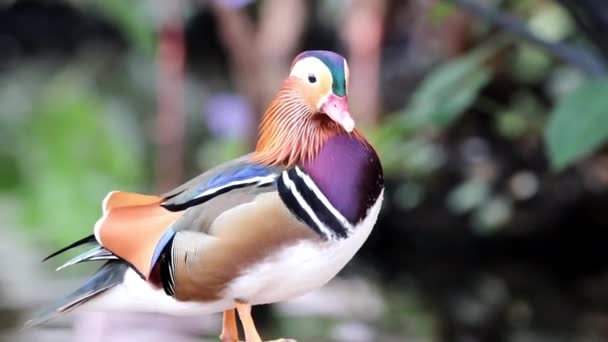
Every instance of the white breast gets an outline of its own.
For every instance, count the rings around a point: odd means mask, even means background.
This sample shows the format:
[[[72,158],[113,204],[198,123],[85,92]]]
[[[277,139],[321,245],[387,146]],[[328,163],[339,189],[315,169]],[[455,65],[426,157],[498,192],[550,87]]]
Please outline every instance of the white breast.
[[[321,245],[309,241],[305,241],[285,248],[262,263],[249,270],[230,284],[226,292],[226,297],[245,300],[255,305],[277,302],[287,300],[323,286],[337,274],[352,258],[367,239],[375,224],[382,205],[384,191],[383,189],[375,203],[368,211],[366,218],[356,226],[348,237],[341,240],[325,242]]]

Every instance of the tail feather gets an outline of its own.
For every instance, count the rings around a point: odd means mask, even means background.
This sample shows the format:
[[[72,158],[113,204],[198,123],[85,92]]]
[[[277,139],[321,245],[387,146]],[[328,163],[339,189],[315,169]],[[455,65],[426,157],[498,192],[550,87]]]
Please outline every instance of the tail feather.
[[[119,258],[113,254],[102,246],[97,246],[85,252],[74,257],[56,269],[57,272],[67,267],[83,262],[105,260],[116,260]]]
[[[77,247],[90,244],[97,244],[97,242],[94,236],[95,235],[90,235],[69,245],[51,254],[45,258],[44,257],[43,262],[48,260],[60,254]]]
[[[25,325],[26,328],[40,325],[49,321],[76,308],[109,289],[123,282],[125,273],[129,267],[126,262],[115,260],[111,260],[106,263],[86,282],[78,289],[69,295],[59,300],[52,305],[36,314]]]
[[[61,266],[57,270],[79,263],[88,261],[103,260],[107,261],[98,271],[79,288],[69,295],[59,300],[49,307],[35,314],[31,320],[26,323],[24,327],[30,327],[42,324],[82,305],[111,288],[122,283],[124,279],[126,271],[131,268],[148,278],[158,256],[157,250],[162,250],[174,233],[170,227],[175,220],[183,214],[169,211],[161,206],[162,197],[142,195],[140,194],[116,191],[108,194],[103,202],[103,216],[97,222],[94,229],[94,233],[59,250],[46,257],[45,261],[69,250],[86,245],[93,245],[92,249],[78,255]]]

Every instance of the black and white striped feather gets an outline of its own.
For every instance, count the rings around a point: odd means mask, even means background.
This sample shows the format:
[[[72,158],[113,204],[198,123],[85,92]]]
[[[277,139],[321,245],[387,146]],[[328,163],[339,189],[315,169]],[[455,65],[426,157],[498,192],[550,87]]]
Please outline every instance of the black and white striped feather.
[[[308,175],[297,166],[291,169],[283,171],[277,182],[277,187],[280,197],[291,212],[297,217],[304,222],[320,236],[323,240],[338,240],[346,238],[353,230],[353,224],[346,219],[329,201]]]

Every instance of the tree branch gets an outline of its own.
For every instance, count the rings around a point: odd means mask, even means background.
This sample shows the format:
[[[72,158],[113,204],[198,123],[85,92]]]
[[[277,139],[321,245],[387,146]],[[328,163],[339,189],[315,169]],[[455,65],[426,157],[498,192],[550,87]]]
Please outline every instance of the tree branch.
[[[466,11],[511,34],[521,39],[528,41],[541,47],[553,55],[570,64],[584,71],[593,77],[605,77],[608,72],[606,65],[595,54],[567,44],[559,42],[549,42],[539,37],[532,32],[522,20],[507,13],[503,13],[499,10],[489,5],[483,4],[476,0],[451,0],[457,5]]]
[[[579,28],[598,49],[603,56],[604,60],[608,60],[608,41],[603,33],[608,29],[608,16],[606,13],[606,9],[608,9],[607,3],[603,0],[598,1],[596,0],[583,1],[585,0],[557,0],[570,14]]]

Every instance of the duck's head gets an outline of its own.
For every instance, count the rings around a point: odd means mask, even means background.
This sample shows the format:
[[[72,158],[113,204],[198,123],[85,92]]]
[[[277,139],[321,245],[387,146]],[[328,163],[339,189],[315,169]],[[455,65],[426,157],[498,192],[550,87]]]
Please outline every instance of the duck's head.
[[[360,135],[355,129],[355,123],[349,111],[347,99],[349,76],[348,64],[344,57],[331,51],[313,50],[302,52],[294,58],[289,74],[282,87],[271,102],[263,117],[255,158],[266,164],[284,164],[291,165],[314,157],[327,139],[340,134]]]
[[[313,114],[325,114],[332,120],[342,126],[345,131],[350,132],[354,129],[355,124],[349,112],[347,99],[349,72],[348,64],[345,58],[338,54],[330,51],[315,50],[303,52],[296,57],[292,63],[290,74],[292,80],[292,85],[307,101]]]

